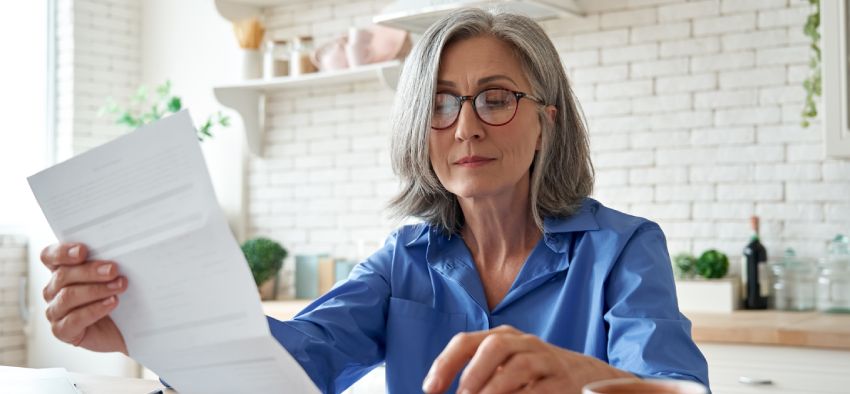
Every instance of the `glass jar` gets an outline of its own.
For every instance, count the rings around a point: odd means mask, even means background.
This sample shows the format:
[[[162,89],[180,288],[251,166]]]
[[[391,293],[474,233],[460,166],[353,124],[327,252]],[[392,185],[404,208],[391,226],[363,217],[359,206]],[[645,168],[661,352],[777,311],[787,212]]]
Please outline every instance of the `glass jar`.
[[[816,273],[812,264],[797,258],[793,249],[789,248],[781,260],[771,264],[772,277],[772,289],[769,300],[771,308],[779,310],[806,311],[815,309],[816,299]]]
[[[292,49],[292,53],[290,57],[290,76],[297,76],[302,75],[318,71],[312,61],[311,57],[313,49],[313,39],[309,36],[300,36],[293,39]]]
[[[289,73],[289,58],[291,54],[291,50],[288,45],[286,40],[273,40],[267,42],[264,63],[264,74],[265,78],[273,78],[287,76]]]
[[[817,294],[817,309],[824,312],[837,313],[850,313],[850,239],[844,235],[838,234],[829,244],[826,257],[821,260],[819,271]]]

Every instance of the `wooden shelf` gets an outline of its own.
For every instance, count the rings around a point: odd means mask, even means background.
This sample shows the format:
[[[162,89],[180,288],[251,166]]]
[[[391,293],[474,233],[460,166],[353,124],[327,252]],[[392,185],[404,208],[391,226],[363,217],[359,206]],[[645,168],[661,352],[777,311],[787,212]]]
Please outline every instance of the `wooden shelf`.
[[[582,17],[584,14],[582,9],[575,0],[564,0],[560,1],[548,0],[459,0],[447,2],[443,1],[422,1],[426,6],[409,6],[410,1],[399,0],[383,9],[381,14],[374,17],[372,22],[392,27],[406,30],[416,33],[422,33],[437,20],[451,12],[463,7],[475,7],[479,8],[494,7],[504,11],[526,15],[536,20],[542,20],[560,18],[570,16]]]
[[[387,62],[372,64],[338,71],[313,73],[295,77],[282,77],[278,78],[250,80],[232,84],[221,85],[214,88],[214,93],[218,101],[222,104],[237,111],[243,120],[249,151],[261,157],[264,128],[263,120],[265,119],[264,102],[266,93],[309,87],[335,85],[376,79],[391,89],[395,89],[401,70],[401,61],[395,60]]]

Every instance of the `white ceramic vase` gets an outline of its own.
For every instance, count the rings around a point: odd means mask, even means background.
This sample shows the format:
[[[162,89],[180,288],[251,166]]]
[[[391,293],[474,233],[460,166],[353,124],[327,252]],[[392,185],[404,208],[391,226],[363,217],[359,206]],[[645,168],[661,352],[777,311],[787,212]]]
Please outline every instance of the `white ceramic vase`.
[[[245,80],[262,78],[263,66],[263,53],[258,49],[242,49],[243,59],[242,65],[243,79],[247,79]]]

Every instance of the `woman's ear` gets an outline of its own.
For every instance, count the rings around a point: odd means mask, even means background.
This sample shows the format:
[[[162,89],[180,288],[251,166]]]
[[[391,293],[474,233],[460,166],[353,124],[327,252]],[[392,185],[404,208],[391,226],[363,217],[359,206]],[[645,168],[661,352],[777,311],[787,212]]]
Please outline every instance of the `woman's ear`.
[[[555,118],[557,115],[557,108],[553,105],[549,105],[545,107],[546,114],[550,121],[550,122],[555,123]]]
[[[557,109],[554,105],[549,105],[544,108],[545,114],[548,120],[553,124],[555,123],[555,118],[557,114]],[[536,148],[538,151],[541,149],[542,137],[542,131],[537,139]]]

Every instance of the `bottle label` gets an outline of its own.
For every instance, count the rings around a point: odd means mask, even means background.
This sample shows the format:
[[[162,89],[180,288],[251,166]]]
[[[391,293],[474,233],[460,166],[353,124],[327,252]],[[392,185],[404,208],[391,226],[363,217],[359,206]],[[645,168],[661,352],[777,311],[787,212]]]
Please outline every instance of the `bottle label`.
[[[747,258],[745,254],[741,260],[740,279],[741,277],[740,286],[740,298],[742,301],[747,299]]]
[[[768,277],[767,266],[766,262],[760,262],[757,264],[758,270],[758,279],[760,295],[762,297],[768,297],[770,293],[770,287],[768,281]]]

